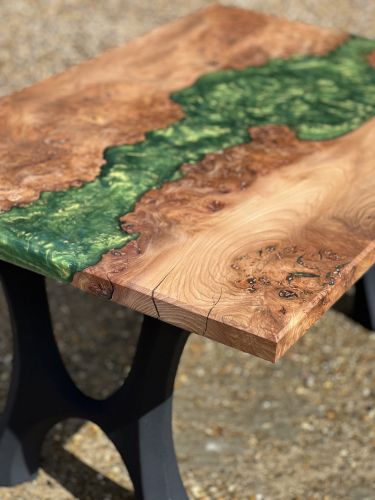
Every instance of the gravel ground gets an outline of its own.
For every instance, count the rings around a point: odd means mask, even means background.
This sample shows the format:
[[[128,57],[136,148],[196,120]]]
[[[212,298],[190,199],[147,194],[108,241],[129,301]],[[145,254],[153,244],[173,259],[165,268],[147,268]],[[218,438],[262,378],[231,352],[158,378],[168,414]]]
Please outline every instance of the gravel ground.
[[[375,461],[375,337],[337,311],[330,311],[276,366],[201,338],[192,335],[183,356],[177,380],[174,413],[175,441],[183,478],[191,499],[374,499]],[[0,5],[0,93],[5,94],[142,33],[160,24],[210,2],[195,0],[188,2],[95,0],[14,0]],[[114,390],[127,372],[135,346],[140,320],[138,315],[116,305],[82,294],[68,286],[47,282],[58,343],[69,370],[79,387],[93,397],[103,398]],[[132,498],[131,484],[117,453],[99,429],[90,423],[70,420],[53,429],[46,440],[40,473],[35,481],[12,489],[0,488],[0,499],[24,500],[120,499]],[[231,3],[327,25],[332,25],[375,37],[375,2],[356,0],[324,1],[246,0]],[[0,294],[0,398],[3,403],[7,389],[11,362],[10,333],[4,298]]]

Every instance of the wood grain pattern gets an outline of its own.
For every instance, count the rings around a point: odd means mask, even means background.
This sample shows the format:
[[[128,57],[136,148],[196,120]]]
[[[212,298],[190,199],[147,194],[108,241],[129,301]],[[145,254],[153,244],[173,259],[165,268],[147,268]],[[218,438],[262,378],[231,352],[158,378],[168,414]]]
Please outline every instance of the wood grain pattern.
[[[298,54],[324,54],[342,42],[348,35],[336,30],[319,28],[301,23],[291,23],[287,21],[244,10],[215,5],[170,24],[124,46],[110,51],[96,59],[73,67],[61,74],[0,100],[0,210],[27,203],[38,198],[42,191],[60,190],[92,180],[99,174],[104,149],[112,144],[133,143],[143,139],[146,131],[166,126],[182,117],[181,109],[168,98],[171,92],[192,84],[200,75],[222,68],[264,64],[271,57],[287,57]]]
[[[6,224],[20,224],[17,241],[0,236],[0,255],[11,261],[17,250],[17,264],[31,267],[27,257],[43,252],[56,240],[67,241],[50,261],[44,257],[36,271],[63,277],[70,272],[63,258],[68,249],[75,258],[73,285],[272,362],[279,358],[375,261],[375,178],[374,173],[375,137],[374,98],[366,89],[374,85],[374,50],[359,62],[362,73],[355,71],[356,94],[344,86],[338,91],[333,76],[321,74],[319,58],[339,47],[358,58],[347,43],[348,37],[345,33],[294,23],[234,8],[212,6],[93,60],[0,101],[0,211],[0,230],[7,231]],[[219,148],[206,148],[202,159],[182,164],[178,175],[145,190],[132,211],[123,210],[112,224],[121,224],[122,233],[104,245],[107,249],[99,262],[82,270],[86,247],[76,245],[62,229],[54,230],[54,217],[64,210],[69,214],[70,193],[89,191],[95,178],[108,184],[101,168],[103,149],[116,144],[141,144],[152,130],[164,131],[188,118],[170,93],[190,87],[199,76],[222,69],[263,68],[274,58],[283,58],[291,81],[297,77],[298,65],[307,65],[316,84],[309,86],[311,100],[307,122],[312,123],[318,102],[329,132],[318,130],[316,135],[327,140],[302,140],[299,126],[307,115],[298,85],[293,90],[299,103],[288,117],[288,107],[271,115],[272,121],[254,118],[248,122],[249,141]],[[97,199],[95,210],[113,220],[108,205],[114,192],[102,190],[104,199]],[[44,208],[52,199],[55,211],[43,227]],[[276,62],[267,82],[283,73],[283,65]],[[339,56],[337,64],[340,83],[348,71]],[[287,66],[290,57],[297,56],[320,56],[315,59],[297,59],[295,65]],[[332,87],[339,94],[337,107],[329,101]],[[82,214],[91,207],[83,194],[80,199]],[[193,137],[191,153],[198,145],[193,127],[186,138]],[[115,159],[106,169],[115,172],[118,150],[114,148]],[[72,223],[79,226],[73,239],[85,231],[76,218]],[[62,192],[52,195],[34,202],[45,191]],[[33,215],[36,226],[28,218],[29,208],[38,207]],[[121,244],[121,236],[132,235],[133,241]],[[264,98],[261,113],[271,103]],[[34,243],[29,243],[27,220]],[[278,117],[287,117],[289,122],[280,122]]]
[[[340,297],[375,261],[375,206],[374,202],[375,182],[373,158],[375,154],[375,119],[359,129],[337,140],[315,146],[315,151],[292,163],[259,176],[246,190],[238,189],[215,198],[218,206],[224,198],[226,208],[199,217],[199,208],[192,223],[187,211],[194,212],[189,200],[181,207],[182,196],[171,209],[173,219],[157,232],[144,250],[138,241],[123,251],[116,250],[104,256],[99,264],[76,274],[74,284],[87,291],[105,296],[117,302],[274,362]],[[183,219],[176,211],[185,212]]]

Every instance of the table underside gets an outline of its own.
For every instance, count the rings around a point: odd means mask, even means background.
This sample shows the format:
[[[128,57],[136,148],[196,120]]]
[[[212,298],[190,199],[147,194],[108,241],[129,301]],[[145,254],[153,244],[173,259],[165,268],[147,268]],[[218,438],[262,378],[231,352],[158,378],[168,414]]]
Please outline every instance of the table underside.
[[[375,208],[375,42],[336,31],[292,22],[243,10],[215,5],[177,21],[139,39],[0,101],[0,258],[73,285],[188,330],[275,362],[374,262]]]

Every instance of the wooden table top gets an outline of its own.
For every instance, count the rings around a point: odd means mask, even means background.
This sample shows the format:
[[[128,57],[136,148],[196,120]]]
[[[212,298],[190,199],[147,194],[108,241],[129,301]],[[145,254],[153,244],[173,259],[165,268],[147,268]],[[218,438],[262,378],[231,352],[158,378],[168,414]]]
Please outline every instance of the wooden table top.
[[[159,29],[146,36],[0,100],[0,258],[60,280],[178,326],[271,361],[280,357],[375,261],[375,42],[336,31],[284,20],[244,10],[214,5]]]

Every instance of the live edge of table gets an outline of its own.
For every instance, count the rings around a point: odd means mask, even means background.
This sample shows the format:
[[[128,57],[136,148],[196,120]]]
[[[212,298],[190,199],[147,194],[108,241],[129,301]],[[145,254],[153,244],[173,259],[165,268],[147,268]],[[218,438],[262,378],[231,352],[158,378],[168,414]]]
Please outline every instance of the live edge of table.
[[[0,258],[44,275],[71,282],[75,286],[174,325],[274,362],[375,262],[375,202],[375,41],[352,37],[339,31],[291,22],[243,10],[215,5],[161,28],[137,40],[0,100]]]

